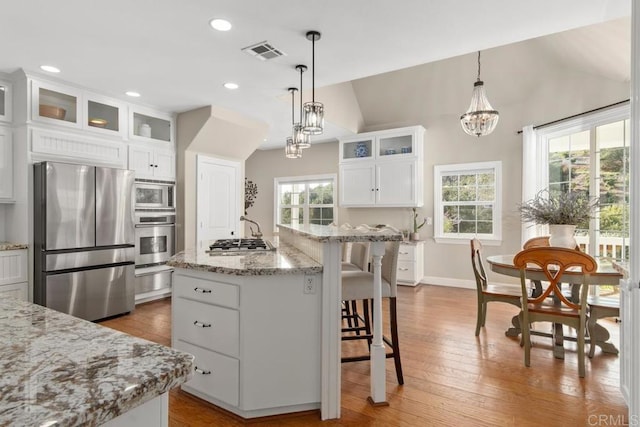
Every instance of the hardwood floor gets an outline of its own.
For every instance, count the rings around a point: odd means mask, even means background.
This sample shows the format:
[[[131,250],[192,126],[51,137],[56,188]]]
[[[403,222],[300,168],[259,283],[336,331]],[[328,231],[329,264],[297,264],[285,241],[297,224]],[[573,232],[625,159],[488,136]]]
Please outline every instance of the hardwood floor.
[[[371,407],[366,400],[369,393],[369,362],[342,364],[342,416],[340,420],[320,421],[319,412],[314,412],[248,421],[244,421],[182,391],[174,389],[170,395],[170,426],[235,426],[247,424],[282,426],[335,425],[358,426],[570,426],[622,425],[620,420],[627,419],[627,411],[619,387],[619,357],[597,351],[593,359],[586,359],[586,378],[578,378],[577,356],[574,343],[565,342],[566,353],[565,360],[553,359],[549,339],[534,336],[530,368],[524,367],[522,350],[517,340],[503,335],[518,308],[505,304],[489,303],[486,328],[475,338],[476,300],[475,291],[462,289],[422,285],[415,288],[399,287],[398,303],[400,344],[405,385],[397,386],[392,358],[387,360],[387,385],[388,407]],[[166,345],[170,345],[171,301],[167,299],[137,306],[132,314],[102,322],[106,326]],[[619,347],[619,328],[615,322],[608,319],[601,321],[611,333],[613,342]],[[343,352],[354,352],[358,350],[346,347],[365,343],[344,343]]]

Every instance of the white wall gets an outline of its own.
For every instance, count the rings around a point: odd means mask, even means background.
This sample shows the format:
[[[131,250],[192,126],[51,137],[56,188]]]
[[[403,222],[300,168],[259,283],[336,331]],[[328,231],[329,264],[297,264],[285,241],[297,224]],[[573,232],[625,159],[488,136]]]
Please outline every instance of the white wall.
[[[473,84],[477,74],[476,53],[359,80],[352,82],[365,122],[364,131],[420,124],[427,129],[425,138],[424,207],[419,209],[421,216],[433,216],[433,166],[443,164],[500,160],[503,164],[503,241],[501,245],[485,247],[485,255],[516,252],[520,247],[520,221],[516,207],[521,200],[522,139],[516,132],[528,124],[541,124],[629,98],[629,82],[611,79],[570,67],[554,58],[544,57],[533,40],[482,52],[482,75],[490,102],[500,113],[500,122],[493,134],[479,139],[465,134],[460,127],[459,117],[468,107]],[[263,224],[273,224],[273,177],[337,172],[338,166],[337,143],[318,144],[305,152],[302,160],[286,160],[282,150],[256,151],[246,162],[246,176],[258,184],[259,192],[255,205],[248,214]],[[428,239],[425,246],[425,275],[433,282],[444,282],[443,278],[469,283],[472,278],[468,245],[437,244],[431,239],[434,227],[426,226],[421,230],[421,236]],[[388,223],[400,228],[409,228],[412,218],[410,209],[352,208],[339,210],[339,223]],[[506,281],[504,277],[493,276],[493,280]]]

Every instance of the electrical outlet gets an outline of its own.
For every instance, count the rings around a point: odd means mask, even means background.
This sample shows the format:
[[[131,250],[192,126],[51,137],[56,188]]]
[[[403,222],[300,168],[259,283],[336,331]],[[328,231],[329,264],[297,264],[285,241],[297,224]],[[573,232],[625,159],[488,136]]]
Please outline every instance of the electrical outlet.
[[[314,276],[310,275],[306,275],[304,276],[303,289],[303,293],[306,294],[315,294],[316,292],[316,282]]]

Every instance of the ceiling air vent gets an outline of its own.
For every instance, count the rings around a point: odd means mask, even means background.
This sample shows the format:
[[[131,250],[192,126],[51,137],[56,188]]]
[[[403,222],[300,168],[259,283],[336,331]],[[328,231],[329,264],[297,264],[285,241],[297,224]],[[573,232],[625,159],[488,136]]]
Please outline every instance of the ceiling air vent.
[[[275,48],[270,44],[266,41],[264,41],[259,43],[246,47],[241,50],[264,61],[285,55],[283,52]]]

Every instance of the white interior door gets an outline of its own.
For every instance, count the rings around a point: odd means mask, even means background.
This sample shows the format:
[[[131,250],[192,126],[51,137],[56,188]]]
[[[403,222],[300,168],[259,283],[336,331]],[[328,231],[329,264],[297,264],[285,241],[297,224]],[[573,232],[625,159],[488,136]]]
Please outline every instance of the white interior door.
[[[241,208],[240,203],[242,191],[240,186],[241,164],[237,162],[197,155],[197,226],[196,239],[198,247],[202,248],[212,240],[218,239],[239,237]]]

